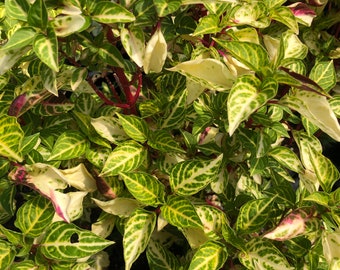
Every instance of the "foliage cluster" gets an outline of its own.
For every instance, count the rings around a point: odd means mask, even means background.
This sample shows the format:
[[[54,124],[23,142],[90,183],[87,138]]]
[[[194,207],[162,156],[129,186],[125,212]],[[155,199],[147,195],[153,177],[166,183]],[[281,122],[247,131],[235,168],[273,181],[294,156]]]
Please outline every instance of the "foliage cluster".
[[[121,269],[130,270],[145,257],[150,269],[192,270],[241,269],[340,269],[340,190],[333,185],[339,178],[339,171],[323,153],[324,142],[340,141],[340,99],[338,81],[340,50],[338,36],[340,32],[338,3],[326,0],[301,2],[278,0],[241,1],[149,0],[96,1],[88,0],[5,0],[0,6],[0,269]],[[116,255],[118,248],[122,250],[123,266]]]

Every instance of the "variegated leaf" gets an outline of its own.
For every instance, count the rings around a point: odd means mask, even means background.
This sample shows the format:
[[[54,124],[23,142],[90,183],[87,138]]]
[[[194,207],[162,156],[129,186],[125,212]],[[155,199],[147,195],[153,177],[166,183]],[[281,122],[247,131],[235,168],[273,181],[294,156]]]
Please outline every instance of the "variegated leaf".
[[[8,269],[8,267],[12,265],[12,261],[13,262],[16,255],[16,252],[12,245],[8,242],[6,241],[0,240],[0,269]]]
[[[303,60],[306,56],[308,52],[308,47],[300,41],[300,40],[296,34],[295,34],[290,30],[289,30],[284,33],[283,33],[282,37],[284,49],[284,58],[294,58]]]
[[[44,88],[51,93],[56,96],[58,96],[57,80],[55,71],[47,67],[46,68],[42,68],[40,72],[41,73],[40,75]]]
[[[51,23],[52,26],[57,36],[64,37],[68,36],[76,32],[80,32],[90,26],[90,19],[79,14],[73,14],[71,15],[67,15],[57,16]]]
[[[168,110],[169,110],[166,114],[164,118],[159,120],[160,129],[169,129],[173,128],[178,127],[182,124],[185,118],[186,114],[185,114],[187,106],[186,105],[187,93],[186,89],[185,91],[183,91],[181,95],[174,100],[170,105]]]
[[[210,14],[201,18],[200,18],[199,22],[195,30],[194,35],[197,36],[219,32],[221,30],[220,21],[220,17],[214,14]]]
[[[228,112],[229,132],[230,136],[233,134],[241,122],[248,119],[251,114],[265,104],[268,100],[272,98],[276,95],[278,87],[278,83],[275,79],[269,78],[262,82],[257,78],[253,75],[246,75],[239,77],[233,86],[228,97]]]
[[[129,198],[116,198],[112,200],[106,201],[101,201],[97,199],[93,198],[92,199],[96,204],[99,207],[104,211],[110,214],[115,215],[121,217],[128,217],[136,208],[140,206],[140,204],[137,200]]]
[[[190,227],[199,228],[203,228],[200,219],[197,214],[194,207],[189,200],[183,197],[177,196],[169,196],[166,204],[161,207],[161,213],[162,217],[166,219],[170,224],[179,228],[185,228]]]
[[[34,38],[37,33],[32,27],[22,27],[18,29],[18,30],[14,32],[6,44],[2,46],[3,51],[4,50],[14,50],[22,48],[28,45],[31,45]]]
[[[104,239],[87,230],[81,229],[75,225],[71,223],[70,224],[63,222],[53,222],[46,230],[46,232],[38,248],[41,253],[47,258],[54,260],[74,260],[87,257],[93,255],[98,252],[113,244],[114,242]]]
[[[285,270],[293,270],[294,268],[288,262],[285,256],[270,242],[264,239],[258,238],[253,238],[247,243],[245,247],[246,251],[239,253],[238,257],[241,262],[247,269],[252,270],[266,269]]]
[[[241,234],[254,232],[261,229],[265,224],[270,216],[270,213],[274,198],[262,198],[260,199],[256,199],[249,201],[242,206],[236,222],[236,230]]]
[[[333,60],[329,61],[325,61],[317,62],[312,69],[309,75],[309,78],[316,82],[325,92],[329,92],[335,85],[337,80],[336,79],[336,72],[334,67]]]
[[[284,6],[280,6],[271,10],[271,19],[275,20],[284,24],[291,30],[296,34],[299,34],[299,29],[297,21],[292,11],[288,7]]]
[[[48,12],[44,0],[36,0],[31,6],[28,12],[28,14],[27,21],[29,25],[34,27],[39,28],[42,30],[45,30],[48,22]]]
[[[295,153],[290,149],[281,145],[270,150],[269,155],[279,162],[281,164],[287,168],[295,172],[299,173],[303,172],[304,169],[301,163],[301,162]]]
[[[0,49],[0,75],[2,75],[4,74],[13,67],[16,63],[29,49],[29,47],[25,47],[13,50],[8,50]]]
[[[309,148],[308,150],[310,157],[309,159],[313,167],[314,171],[323,190],[327,192],[331,192],[333,186],[336,181],[340,178],[340,174],[338,170],[332,162],[321,153],[310,147]]]
[[[328,231],[323,231],[322,236],[323,255],[330,264],[333,260],[339,260],[340,256],[340,230],[338,229],[332,232]]]
[[[330,136],[336,141],[340,141],[340,126],[337,119],[328,102],[325,96],[310,91],[298,90],[294,94],[285,96],[281,99],[280,103],[287,106],[293,110],[297,111],[304,116],[310,121]]]
[[[50,156],[47,160],[66,160],[82,156],[86,151],[89,146],[89,144],[87,140],[84,136],[83,134],[78,131],[70,130],[63,132],[58,138],[54,145]]]
[[[96,222],[92,223],[91,227],[91,231],[97,235],[103,238],[105,238],[109,237],[113,230],[115,226],[115,223],[117,219],[117,216],[112,215],[105,212],[102,212]]]
[[[144,119],[142,119],[136,116],[130,115],[128,115],[118,114],[119,119],[122,126],[126,134],[132,139],[139,142],[143,143],[147,140],[149,133],[149,129],[147,124]]]
[[[28,13],[30,7],[29,2],[20,0],[6,0],[5,2],[5,6],[6,16],[10,17],[10,18],[23,21],[27,21],[27,17]]]
[[[77,89],[80,84],[80,83],[84,81],[88,74],[87,69],[85,68],[76,68],[72,73],[72,75],[70,85],[72,90],[75,91]]]
[[[164,270],[179,270],[180,266],[180,264],[178,260],[173,253],[172,253],[167,249],[160,243],[156,241],[151,238],[146,251],[146,255],[148,260],[149,265],[151,269]]]
[[[130,270],[133,263],[146,248],[149,242],[152,233],[155,227],[156,223],[156,214],[142,209],[136,209],[131,215],[124,228],[123,245],[124,250],[125,270]]]
[[[39,139],[40,133],[36,133],[34,134],[29,136],[25,136],[22,141],[21,146],[23,155],[27,154],[28,153],[32,150],[37,148],[39,145],[41,141],[40,137]]]
[[[264,67],[269,65],[269,56],[267,52],[261,45],[250,42],[232,41],[228,41],[216,39],[216,42],[224,48],[234,57],[239,61],[254,71],[260,71]]]
[[[121,31],[121,41],[123,46],[127,53],[130,57],[139,67],[143,67],[143,59],[145,52],[145,46],[144,33],[142,29],[134,28],[130,29],[122,28]]]
[[[2,115],[0,121],[0,155],[16,161],[22,162],[23,158],[22,156],[20,147],[24,134],[16,118],[11,116]]]
[[[32,237],[33,238],[41,235],[45,229],[52,221],[53,216],[55,212],[53,207],[51,203],[47,199],[42,196],[37,196],[32,199],[24,203],[18,210],[16,215],[15,226],[20,229],[23,234],[28,237]]]
[[[47,31],[47,35],[39,34],[35,37],[33,44],[33,50],[43,63],[44,63],[54,71],[57,72],[59,71],[58,56],[58,43],[56,35],[53,29],[49,28]]]
[[[171,171],[170,176],[170,183],[172,190],[176,193],[180,195],[187,196],[192,195],[196,193],[201,190],[218,177],[219,171],[220,166],[224,155],[220,154],[216,159],[209,161],[190,160],[179,163],[174,166]]]
[[[161,72],[167,56],[167,44],[163,34],[160,28],[157,28],[155,32],[147,43],[143,60],[144,71],[147,75],[150,72],[154,72],[158,73]]]
[[[330,106],[333,111],[338,118],[340,118],[340,96],[336,96],[332,97],[329,101]]]
[[[165,189],[164,185],[160,182],[159,182],[157,178],[147,173],[143,172],[136,172],[134,173],[122,173],[118,174],[123,178],[125,184],[129,191],[137,200],[146,205],[150,205],[156,207],[160,204],[164,203]]]
[[[165,16],[170,14],[173,13],[180,8],[182,0],[158,0],[153,2],[155,3],[154,4],[159,17],[165,17]]]
[[[138,168],[144,161],[146,157],[147,153],[143,146],[136,142],[131,140],[132,141],[127,141],[121,144],[114,149],[108,157],[101,172],[101,176],[110,176],[117,175],[122,172],[128,172]]]
[[[95,3],[93,8],[91,11],[91,18],[97,22],[109,24],[110,23],[124,23],[133,22],[135,19],[134,15],[123,7],[123,6],[118,4],[114,2],[106,1],[102,1],[104,2],[99,2]]]
[[[115,67],[119,67],[123,68],[124,66],[124,60],[121,54],[117,48],[111,44],[107,43],[104,43],[99,49],[98,53],[102,60],[106,62],[108,64]]]
[[[222,62],[212,58],[207,58],[203,59],[197,59],[179,63],[179,64],[169,69],[171,71],[176,71],[196,82],[200,83],[213,90],[218,90],[222,91],[228,89],[230,89],[235,79],[235,77]]]
[[[99,135],[110,142],[118,145],[119,144],[129,139],[129,137],[124,130],[122,126],[119,122],[120,122],[117,118],[108,116],[100,116],[102,117],[95,118],[91,118],[91,124]]]
[[[168,131],[162,130],[154,130],[156,131],[150,133],[150,137],[148,141],[148,145],[153,148],[165,153],[174,152],[181,153],[185,153],[185,150],[181,148],[179,144],[171,135]]]
[[[189,270],[217,270],[222,268],[228,258],[228,254],[226,246],[222,243],[217,241],[210,240],[203,244],[197,251],[193,257],[191,262],[189,266]]]

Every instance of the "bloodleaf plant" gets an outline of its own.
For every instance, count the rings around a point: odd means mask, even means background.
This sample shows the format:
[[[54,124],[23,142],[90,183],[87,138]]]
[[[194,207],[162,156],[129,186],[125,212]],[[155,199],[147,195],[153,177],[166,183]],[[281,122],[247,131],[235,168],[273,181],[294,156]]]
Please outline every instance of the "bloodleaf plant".
[[[333,159],[325,153],[340,143],[340,90],[338,83],[340,51],[339,39],[340,25],[339,2],[326,0],[301,2],[278,0],[241,1],[145,0],[102,1],[82,0],[47,1],[43,0],[4,0],[0,5],[0,269],[126,269],[216,270],[221,269],[304,269],[335,270],[340,268],[340,191],[336,182],[340,175]]]

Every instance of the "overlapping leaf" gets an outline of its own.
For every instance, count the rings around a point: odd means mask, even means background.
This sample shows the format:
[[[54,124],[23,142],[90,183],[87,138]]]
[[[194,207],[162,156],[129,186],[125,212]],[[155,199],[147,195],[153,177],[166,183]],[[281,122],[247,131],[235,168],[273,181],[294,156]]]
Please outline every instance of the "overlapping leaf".
[[[144,119],[142,119],[136,116],[130,115],[126,115],[118,114],[120,122],[126,134],[132,139],[139,142],[143,143],[147,140],[149,133],[149,129],[147,124]]]
[[[317,83],[325,92],[328,92],[335,86],[336,82],[336,74],[334,66],[333,61],[323,61],[315,64],[311,71],[309,75],[310,79],[311,79]]]
[[[58,138],[52,150],[51,155],[48,160],[66,160],[74,158],[79,157],[84,154],[88,147],[88,142],[84,135],[78,131],[70,130],[63,132]]]
[[[104,211],[110,214],[115,215],[121,217],[128,217],[136,208],[140,206],[140,204],[137,200],[129,198],[116,198],[112,200],[106,201],[101,201],[97,199],[93,198],[91,199]]]
[[[5,269],[12,264],[16,255],[15,249],[13,248],[11,244],[5,241],[1,240],[0,241],[0,267],[1,269]]]
[[[180,8],[181,2],[181,0],[158,0],[153,2],[157,11],[159,17],[163,17],[170,14],[175,12],[176,10]]]
[[[157,207],[159,204],[164,203],[165,189],[164,185],[160,182],[153,176],[144,172],[126,173],[120,173],[120,175],[123,179],[126,186],[130,192],[137,200],[146,205],[149,205]]]
[[[242,206],[239,214],[237,218],[236,226],[236,230],[241,234],[246,233],[250,233],[261,229],[268,220],[273,202],[274,198],[260,198],[262,199],[257,199],[249,201]]]
[[[270,150],[269,155],[275,159],[281,164],[285,166],[287,168],[298,173],[302,172],[303,171],[303,167],[300,160],[299,159],[295,153],[290,149],[281,145]]]
[[[138,143],[134,141],[126,141],[115,148],[108,157],[101,172],[101,176],[111,176],[116,175],[122,172],[128,172],[138,168],[144,161],[146,157],[146,151],[143,146]]]
[[[0,121],[0,155],[20,162],[23,160],[20,147],[24,134],[22,130],[15,117],[7,116],[2,114]]]
[[[47,228],[46,233],[43,238],[39,246],[39,250],[45,257],[53,260],[64,261],[68,261],[86,257],[94,254],[113,244],[113,242],[102,238],[87,230],[81,229],[76,226],[76,225],[63,222],[54,222]]]
[[[146,248],[149,242],[152,233],[155,227],[156,223],[156,214],[142,209],[138,209],[132,213],[124,228],[123,245],[124,250],[125,270],[130,270],[133,263]]]
[[[275,96],[278,88],[278,84],[275,79],[270,78],[270,77],[261,83],[261,81],[253,75],[245,75],[238,78],[231,90],[230,94],[228,98],[228,112],[229,132],[230,136],[232,135],[242,121],[247,120],[250,115],[256,110],[265,104],[267,101]]]
[[[27,21],[27,15],[30,7],[28,2],[24,0],[9,0],[5,1],[5,7],[6,15],[10,17],[11,18],[24,21]]]
[[[22,27],[13,33],[13,34],[6,44],[1,48],[4,50],[8,50],[19,49],[24,47],[28,45],[31,45],[34,38],[37,33],[32,27]]]
[[[45,229],[51,222],[54,214],[54,210],[52,204],[47,199],[42,196],[37,196],[32,199],[28,201],[19,208],[16,216],[15,225],[18,228],[28,237],[35,237],[40,236]]]
[[[200,219],[197,214],[194,207],[189,200],[183,197],[177,196],[169,196],[166,204],[161,207],[161,213],[164,218],[171,224],[179,228],[193,227],[196,228],[202,228],[202,225]]]
[[[212,241],[212,240],[203,244],[197,251],[192,259],[191,264],[190,262],[189,270],[211,270],[215,269],[217,270],[221,268],[227,260],[228,254],[226,247],[223,243],[216,241]]]
[[[28,16],[27,21],[30,26],[36,27],[42,29],[40,30],[45,30],[46,27],[48,22],[48,14],[46,6],[44,0],[36,0],[31,6],[28,12]]]
[[[102,1],[94,4],[93,10],[91,10],[91,15],[92,19],[101,23],[124,23],[133,22],[135,19],[134,15],[122,6],[114,2],[106,1]]]
[[[153,148],[166,153],[173,152],[185,153],[185,151],[181,148],[179,144],[170,134],[170,133],[164,130],[157,130],[155,131],[150,133],[150,137],[147,144]]]
[[[124,48],[130,57],[139,67],[143,67],[143,60],[145,52],[145,45],[144,34],[142,30],[137,28],[128,29],[124,28],[121,31],[121,41]]]
[[[219,155],[216,159],[209,161],[190,160],[179,163],[173,167],[171,171],[170,178],[170,183],[172,190],[176,193],[180,195],[186,196],[194,194],[201,190],[218,177],[219,172],[219,168],[223,159],[223,155]]]

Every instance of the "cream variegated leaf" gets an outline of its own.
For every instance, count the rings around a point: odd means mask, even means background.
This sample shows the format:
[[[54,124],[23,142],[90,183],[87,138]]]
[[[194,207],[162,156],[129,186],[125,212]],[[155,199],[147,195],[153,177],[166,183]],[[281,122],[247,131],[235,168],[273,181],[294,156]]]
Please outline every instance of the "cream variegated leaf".
[[[314,92],[301,90],[299,90],[292,94],[284,96],[281,100],[280,103],[287,106],[293,110],[297,111],[302,115],[306,117],[312,123],[317,126],[335,140],[340,142],[340,126],[336,117],[326,97]]]
[[[228,253],[225,244],[218,241],[210,240],[203,244],[199,248],[193,257],[191,262],[189,266],[189,270],[204,270],[221,269],[225,263],[228,257]]]
[[[146,248],[149,242],[152,233],[155,228],[156,222],[156,214],[142,209],[136,209],[131,215],[124,228],[123,245],[124,250],[125,270],[129,270],[134,262],[139,256]]]
[[[64,37],[68,36],[76,32],[80,32],[90,26],[90,19],[79,14],[74,14],[72,15],[66,15],[58,16],[53,20],[51,24],[57,36]]]
[[[135,20],[135,16],[121,5],[118,4],[114,2],[107,1],[103,1],[101,2],[94,2],[93,8],[91,11],[91,18],[96,21],[102,23],[106,24],[115,23],[125,23],[132,22]]]
[[[142,30],[140,29],[134,28],[130,29],[122,28],[121,31],[121,41],[123,46],[127,53],[131,58],[139,67],[143,67],[143,60],[145,52],[145,47],[144,34]]]
[[[284,33],[283,33],[282,37],[284,49],[284,58],[289,58],[304,59],[306,56],[308,52],[308,48],[305,44],[301,42],[297,35],[290,30],[289,30]]]
[[[118,114],[119,120],[126,134],[132,139],[139,142],[143,143],[147,140],[149,133],[149,129],[147,124],[145,120],[139,117],[131,115],[128,115]]]
[[[182,62],[173,67],[168,70],[172,71],[176,71],[186,76],[192,80],[201,84],[213,90],[218,90],[222,91],[228,89],[230,89],[235,79],[235,77],[222,62],[215,59],[209,58],[203,59],[196,59],[188,61]]]
[[[330,264],[333,260],[339,260],[340,256],[340,230],[338,229],[332,232],[330,231],[323,231],[322,236],[323,255]]]
[[[309,75],[310,80],[311,79],[319,85],[325,92],[329,92],[335,85],[337,80],[336,79],[336,73],[334,65],[333,60],[329,61],[325,61],[317,62],[312,69]]]
[[[97,199],[93,198],[92,199],[96,204],[99,207],[104,211],[110,214],[121,217],[128,217],[134,210],[140,206],[140,204],[137,200],[129,198],[120,198],[120,197],[112,200],[106,201],[101,201]]]
[[[304,169],[301,163],[301,162],[295,153],[290,149],[281,145],[270,150],[269,155],[272,157],[285,167],[295,172],[299,173],[303,172]]]
[[[271,10],[271,19],[275,20],[284,24],[291,30],[296,34],[299,34],[299,29],[297,21],[293,13],[288,7],[284,6],[279,6],[281,7],[277,7]]]
[[[278,84],[275,79],[269,78],[262,82],[257,78],[253,75],[245,75],[238,78],[231,90],[228,99],[228,109],[229,135],[231,136],[235,131],[242,121],[247,120],[250,115],[266,103],[267,101],[275,96],[278,88]]]
[[[240,261],[247,269],[254,270],[266,269],[285,270],[293,270],[294,268],[288,262],[286,258],[272,243],[267,240],[259,238],[253,238],[246,244],[245,251],[239,253],[238,257]]]
[[[190,160],[179,163],[172,168],[170,175],[170,185],[173,191],[180,195],[186,196],[194,194],[201,190],[218,177],[219,171],[220,166],[224,155],[220,155],[215,159],[211,161]]]

